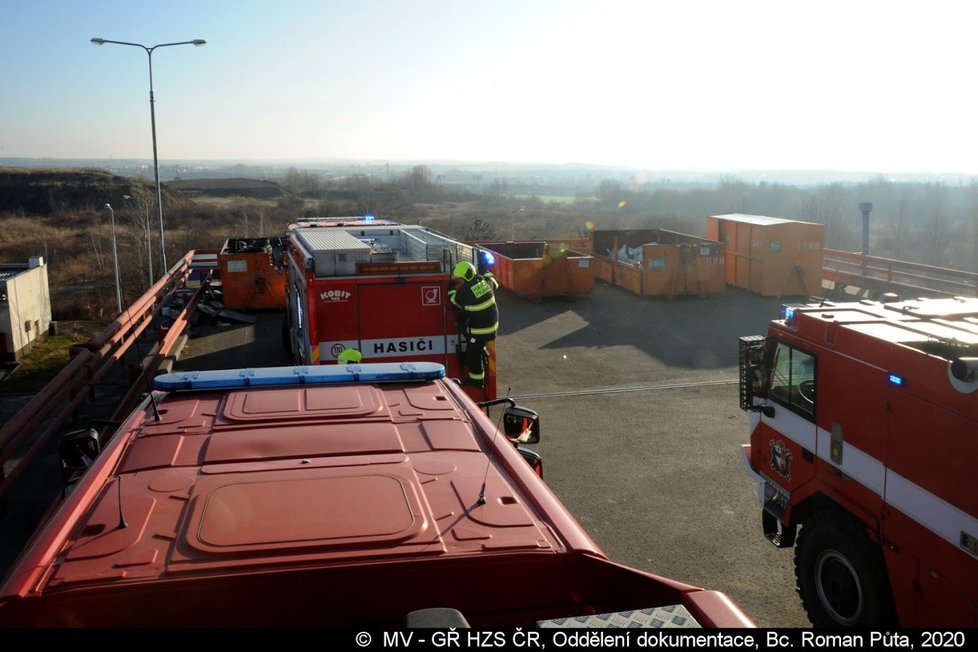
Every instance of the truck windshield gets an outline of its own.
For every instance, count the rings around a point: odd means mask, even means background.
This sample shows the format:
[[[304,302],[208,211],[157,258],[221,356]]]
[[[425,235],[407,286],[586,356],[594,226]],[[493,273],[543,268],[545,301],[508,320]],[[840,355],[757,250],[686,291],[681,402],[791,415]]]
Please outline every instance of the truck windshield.
[[[777,342],[772,366],[773,370],[770,393],[770,398],[809,419],[814,419],[816,394],[815,379],[815,357],[782,342]]]

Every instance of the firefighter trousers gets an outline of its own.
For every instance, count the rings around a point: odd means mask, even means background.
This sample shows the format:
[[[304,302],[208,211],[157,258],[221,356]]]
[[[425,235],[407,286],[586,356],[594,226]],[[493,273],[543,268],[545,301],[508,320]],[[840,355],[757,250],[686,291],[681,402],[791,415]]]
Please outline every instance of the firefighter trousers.
[[[467,341],[465,354],[468,380],[481,385],[485,384],[485,362],[487,355],[486,347],[489,341],[493,340],[495,336],[487,336],[469,335]]]

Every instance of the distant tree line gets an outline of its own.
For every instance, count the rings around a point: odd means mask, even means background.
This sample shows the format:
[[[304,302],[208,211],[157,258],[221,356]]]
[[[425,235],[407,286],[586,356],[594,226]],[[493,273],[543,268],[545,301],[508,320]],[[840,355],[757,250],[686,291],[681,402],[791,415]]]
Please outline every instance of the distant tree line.
[[[879,177],[864,183],[830,183],[818,185],[795,185],[767,182],[747,182],[729,176],[714,184],[650,182],[634,183],[605,179],[593,187],[576,188],[575,196],[557,201],[517,193],[506,178],[497,178],[480,186],[480,191],[450,189],[425,165],[419,165],[389,180],[367,175],[350,175],[339,178],[323,179],[314,174],[289,171],[282,186],[301,189],[299,196],[317,201],[303,210],[325,215],[346,211],[380,214],[402,220],[427,221],[456,237],[478,234],[484,239],[513,237],[514,229],[520,237],[567,238],[581,236],[584,222],[594,222],[596,228],[667,228],[695,235],[705,235],[706,216],[729,213],[746,213],[821,223],[826,227],[825,247],[859,252],[862,245],[862,217],[858,204],[869,201],[873,206],[870,222],[870,255],[978,271],[978,183],[896,182]]]
[[[821,223],[826,227],[826,247],[858,252],[862,245],[862,216],[858,208],[861,202],[872,202],[870,221],[870,254],[880,256],[978,272],[978,182],[953,185],[941,183],[891,182],[881,177],[859,185],[835,183],[814,186],[796,186],[773,183],[747,183],[732,178],[724,179],[715,186],[685,189],[648,184],[633,187],[617,182],[602,182],[596,192],[596,206],[606,209],[616,205],[621,213],[639,216],[661,216],[687,223],[689,228],[705,229],[705,216],[729,213],[746,213]]]
[[[421,224],[464,241],[571,239],[584,237],[590,229],[664,228],[698,236],[705,235],[706,216],[737,212],[817,222],[826,226],[825,247],[854,251],[861,249],[862,221],[859,202],[872,202],[870,254],[978,272],[978,183],[893,182],[881,177],[864,183],[836,183],[802,186],[725,178],[713,184],[634,183],[613,179],[574,189],[573,196],[555,197],[522,194],[525,184],[498,177],[480,184],[474,191],[446,183],[427,166],[418,165],[393,174],[324,174],[293,169],[273,180],[281,190],[279,197],[207,197],[200,194],[207,184],[198,184],[192,199],[164,188],[167,259],[172,262],[191,249],[218,248],[229,238],[281,235],[296,217],[371,214],[413,224]],[[97,172],[56,170],[49,175],[0,170],[0,197],[6,198],[6,208],[0,207],[0,261],[25,262],[32,255],[44,255],[56,297],[60,287],[72,294],[57,304],[61,317],[104,314],[114,303],[109,216],[104,203],[114,206],[125,302],[133,300],[147,288],[152,270],[158,277],[158,224],[154,188],[143,180]]]
[[[556,201],[515,193],[507,180],[497,178],[480,186],[481,192],[450,189],[421,164],[390,180],[362,174],[324,180],[315,174],[290,171],[282,185],[318,202],[304,209],[328,215],[338,210],[381,214],[399,219],[424,220],[456,237],[480,235],[479,239],[507,238],[517,235],[523,238],[568,238],[581,236],[584,222],[594,222],[596,228],[665,228],[704,236],[707,215],[745,213],[822,223],[826,228],[825,247],[853,251],[862,250],[862,217],[858,204],[869,201],[873,206],[870,222],[870,254],[880,256],[978,272],[978,182],[950,184],[935,182],[896,182],[880,177],[867,182],[806,185],[744,181],[729,176],[712,185],[654,182],[630,183],[619,180],[602,180],[594,187],[577,189],[574,198]],[[445,210],[444,204],[458,204],[457,211]]]

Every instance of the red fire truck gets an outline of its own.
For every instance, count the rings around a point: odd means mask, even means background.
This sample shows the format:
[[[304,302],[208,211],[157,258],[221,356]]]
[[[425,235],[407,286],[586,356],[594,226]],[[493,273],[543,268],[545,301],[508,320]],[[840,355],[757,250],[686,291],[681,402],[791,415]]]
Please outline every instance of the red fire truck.
[[[743,449],[762,504],[762,524],[764,535],[778,547],[794,547],[798,590],[810,618],[817,627],[978,626],[978,494],[973,490],[978,438],[978,298],[786,305],[780,319],[770,322],[767,335],[740,339],[740,406],[750,412],[750,444]]]
[[[345,349],[357,349],[365,362],[412,361],[436,362],[446,367],[449,377],[463,378],[465,338],[459,338],[455,313],[447,299],[453,265],[460,261],[481,262],[484,267],[486,260],[477,249],[420,226],[412,226],[369,217],[305,218],[288,227],[285,265],[288,271],[286,342],[297,364],[334,364]],[[487,348],[486,380],[484,388],[466,387],[466,391],[477,401],[496,398],[495,346],[492,341]]]
[[[591,540],[513,445],[539,440],[539,420],[533,412],[501,399],[503,414],[496,420],[448,380],[439,364],[420,362],[334,365],[172,373],[157,377],[155,390],[124,423],[100,453],[97,432],[81,432],[63,441],[63,467],[69,472],[88,467],[21,556],[0,588],[0,626],[169,627],[291,627],[396,628],[407,626],[510,628],[636,625],[747,627],[752,623],[726,596],[613,563]]]

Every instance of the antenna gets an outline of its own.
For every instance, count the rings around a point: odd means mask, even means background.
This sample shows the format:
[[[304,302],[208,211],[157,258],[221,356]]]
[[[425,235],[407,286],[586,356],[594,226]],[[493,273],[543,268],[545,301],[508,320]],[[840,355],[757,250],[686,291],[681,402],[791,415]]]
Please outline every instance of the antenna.
[[[124,517],[122,499],[122,493],[121,489],[122,481],[122,475],[118,476],[117,475],[118,498],[118,502],[119,522],[116,529],[124,529],[128,527],[128,525]]]
[[[485,505],[487,501],[485,494],[490,461],[487,454],[486,466],[482,483],[477,501],[478,506]],[[500,413],[499,420],[490,443],[494,444],[497,435],[501,427],[502,417],[506,410]],[[504,398],[508,400],[510,395],[511,387],[507,387],[506,394]]]
[[[161,421],[161,417],[154,393],[151,387],[149,390],[149,396],[150,402],[152,406],[155,419],[156,423]]]

